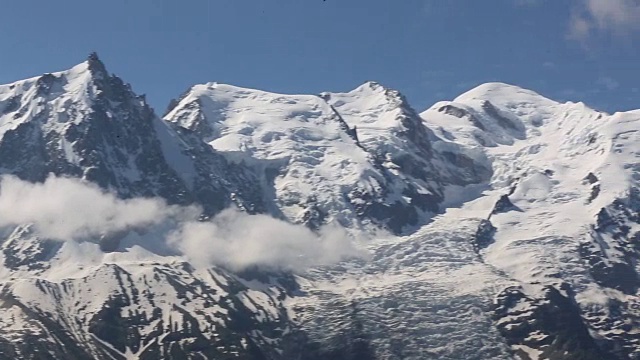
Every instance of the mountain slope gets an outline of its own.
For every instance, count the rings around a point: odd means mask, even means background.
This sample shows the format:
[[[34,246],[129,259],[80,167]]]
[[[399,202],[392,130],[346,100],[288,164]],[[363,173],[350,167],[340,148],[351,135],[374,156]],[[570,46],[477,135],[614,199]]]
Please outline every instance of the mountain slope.
[[[640,113],[632,112],[610,115],[592,110],[582,104],[560,104],[529,91],[503,84],[486,84],[462,95],[452,102],[439,103],[422,114],[427,124],[442,135],[455,134],[451,140],[482,146],[493,163],[494,173],[487,196],[493,198],[496,204],[492,212],[484,199],[468,204],[469,208],[484,210],[486,218],[495,229],[489,240],[478,250],[484,261],[526,286],[519,292],[538,301],[549,298],[549,289],[563,293],[569,300],[569,308],[581,316],[575,319],[584,321],[585,333],[596,337],[597,347],[616,352],[610,358],[632,358],[638,351],[636,334],[638,318],[634,308],[638,286],[637,210],[638,158],[639,150],[636,139],[640,126]],[[506,327],[502,331],[505,336],[519,346],[538,348],[551,341],[533,340],[522,335],[522,328],[516,331]],[[514,311],[500,309],[506,320]],[[507,320],[513,328],[520,320]],[[510,299],[514,303],[524,303],[524,299]],[[529,327],[531,333],[545,330]],[[456,216],[467,216],[463,210]],[[554,353],[548,349],[544,354]]]

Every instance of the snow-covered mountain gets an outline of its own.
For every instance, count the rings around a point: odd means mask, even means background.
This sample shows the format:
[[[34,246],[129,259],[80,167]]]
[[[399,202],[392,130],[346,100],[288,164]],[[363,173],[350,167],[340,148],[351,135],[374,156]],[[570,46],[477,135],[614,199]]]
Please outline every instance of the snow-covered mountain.
[[[42,181],[50,174],[78,177],[93,182],[126,198],[138,196],[159,196],[172,203],[184,204],[199,201],[212,214],[230,205],[232,193],[240,206],[250,208],[261,206],[261,197],[251,198],[254,189],[241,187],[256,181],[243,171],[226,163],[223,157],[206,148],[197,146],[188,134],[181,136],[157,118],[141,96],[134,94],[129,86],[117,77],[110,75],[94,53],[87,61],[69,70],[0,86],[0,117],[2,141],[0,145],[0,168],[4,174],[12,174],[29,181]]]
[[[255,169],[262,178],[265,193],[270,195],[271,208],[291,221],[317,226],[328,221],[336,221],[344,226],[362,228],[370,224],[382,226],[397,234],[413,231],[437,213],[443,200],[446,185],[469,185],[488,180],[491,172],[486,157],[480,152],[442,141],[423,125],[420,117],[399,93],[375,83],[368,83],[349,93],[312,95],[283,95],[213,83],[195,86],[181,97],[165,117],[166,121],[193,132],[232,162]]]
[[[0,86],[0,171],[29,183],[5,177],[0,184],[0,212],[5,218],[30,219],[45,206],[45,216],[18,224],[0,220],[0,358],[53,359],[560,359],[640,359],[639,267],[640,251],[640,166],[640,111],[608,115],[576,103],[559,103],[527,90],[500,83],[485,84],[418,114],[400,93],[371,81],[347,93],[284,95],[214,83],[194,86],[173,103],[162,120],[121,79],[109,74],[96,55],[69,70]],[[84,231],[78,238],[58,239],[42,230],[60,223],[75,223],[47,202],[26,206],[6,200],[7,194],[47,180],[43,188],[57,190],[51,176],[74,178],[107,191],[107,203],[125,207],[140,198],[161,199],[163,217],[139,224],[127,214],[124,226],[101,232]],[[329,226],[345,228],[348,236],[339,239],[369,254],[348,251],[339,263],[307,260],[307,268],[252,264],[232,268],[225,262],[202,264],[191,254],[229,251],[256,258],[245,237],[271,242],[260,251],[302,257],[315,256],[291,245],[315,233],[322,242]],[[186,252],[182,236],[166,237],[166,231],[194,210],[205,227],[214,220],[217,232],[207,233]],[[268,234],[266,217],[249,217],[247,222],[234,222],[220,211],[232,206],[251,214],[261,213],[293,224],[287,242]],[[225,223],[243,227],[264,226],[254,231],[224,228]],[[71,196],[69,208],[89,205]],[[313,251],[334,251],[324,245]]]
[[[581,103],[560,104],[530,91],[503,84],[485,84],[462,95],[451,102],[438,103],[422,114],[426,125],[447,140],[482,147],[492,162],[494,175],[482,198],[467,203],[460,209],[450,210],[458,216],[485,216],[475,247],[484,263],[517,282],[517,286],[501,291],[496,304],[498,327],[509,343],[534,357],[543,357],[566,351],[577,354],[572,358],[638,358],[638,314],[637,309],[639,238],[638,203],[640,111],[610,115],[593,110]]]

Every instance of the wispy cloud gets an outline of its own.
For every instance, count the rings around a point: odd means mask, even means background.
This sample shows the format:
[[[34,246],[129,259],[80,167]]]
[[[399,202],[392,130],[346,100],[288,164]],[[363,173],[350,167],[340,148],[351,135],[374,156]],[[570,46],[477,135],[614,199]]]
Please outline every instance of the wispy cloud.
[[[596,84],[601,86],[610,91],[617,89],[620,85],[618,81],[608,76],[602,76],[597,79]]]
[[[574,89],[564,89],[559,92],[559,94],[563,97],[567,98],[571,98],[582,95],[581,94],[581,93]]]
[[[521,6],[532,6],[539,5],[545,0],[514,0],[516,5]]]
[[[615,36],[628,36],[640,31],[640,1],[636,0],[578,0],[578,3],[571,16],[569,24],[568,37],[573,40],[586,43],[592,35],[600,33],[609,33]]]
[[[591,30],[592,26],[588,20],[579,15],[574,10],[574,12],[570,20],[569,26],[568,35],[567,35],[570,40],[574,40],[583,43],[587,41],[589,37]]]

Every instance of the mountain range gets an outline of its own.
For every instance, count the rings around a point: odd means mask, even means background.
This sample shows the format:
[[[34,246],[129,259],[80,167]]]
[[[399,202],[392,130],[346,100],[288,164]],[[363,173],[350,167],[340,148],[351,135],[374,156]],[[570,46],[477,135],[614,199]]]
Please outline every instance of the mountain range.
[[[211,82],[194,86],[171,102],[162,118],[126,82],[109,73],[95,53],[84,62],[67,70],[0,86],[0,359],[345,359],[640,359],[640,273],[640,110],[608,114],[579,103],[561,103],[513,85],[489,82],[418,113],[400,92],[370,81],[348,92],[311,95],[283,95]]]

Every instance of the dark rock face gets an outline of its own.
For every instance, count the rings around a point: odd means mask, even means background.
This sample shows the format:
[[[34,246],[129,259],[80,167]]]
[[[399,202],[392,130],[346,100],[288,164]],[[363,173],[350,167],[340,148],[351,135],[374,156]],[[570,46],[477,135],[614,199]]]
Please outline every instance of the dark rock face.
[[[601,188],[599,184],[596,184],[592,185],[590,194],[588,200],[587,198],[587,203],[590,203],[598,197],[600,193],[601,189]]]
[[[589,183],[590,184],[594,184],[598,182],[599,182],[599,180],[597,176],[590,172],[585,178],[585,181]]]
[[[487,130],[484,124],[479,120],[477,116],[466,110],[462,108],[450,104],[442,106],[437,111],[459,118],[467,118],[474,126],[483,131]]]
[[[602,209],[598,214],[595,225],[591,233],[591,239],[580,246],[580,255],[588,262],[592,276],[602,286],[619,290],[627,294],[635,295],[640,287],[640,278],[634,265],[640,260],[640,247],[637,240],[639,234],[631,233],[631,229],[634,224],[640,224],[638,200],[638,190],[631,190],[628,198],[614,201],[612,205]],[[615,251],[624,255],[613,257],[611,253]]]
[[[482,105],[482,109],[502,127],[506,129],[518,132],[524,132],[524,126],[521,124],[516,124],[506,117],[500,113],[500,112],[491,102],[487,101],[483,101]]]
[[[141,100],[133,98],[126,92],[124,83],[113,78],[108,82],[102,85],[106,96],[95,104],[86,121],[70,128],[66,135],[67,140],[74,143],[75,150],[82,158],[80,165],[86,179],[106,188],[117,189],[122,197],[141,196],[161,196],[171,203],[184,204],[192,201],[187,194],[186,186],[175,171],[167,164],[154,128],[155,114],[145,105],[135,104]],[[139,180],[128,179],[121,176],[118,168],[125,169],[132,167],[140,173]],[[110,104],[114,99],[120,104],[115,110]],[[109,113],[121,114],[120,119],[114,119]],[[152,188],[150,183],[158,184]],[[110,94],[113,98],[105,97]]]
[[[590,185],[591,185],[591,191],[589,196],[587,200],[587,204],[588,204],[592,202],[600,195],[601,187],[599,183],[599,178],[591,172],[584,178],[584,182]]]
[[[307,201],[305,205],[305,211],[303,215],[302,221],[310,228],[314,230],[319,230],[326,222],[327,214],[317,205],[317,201],[314,197],[310,197]]]
[[[11,234],[0,245],[1,250],[4,256],[4,266],[13,270],[24,269],[36,272],[49,268],[48,261],[62,245],[60,242],[46,239],[41,239],[33,232],[29,226],[20,226],[15,228]]]
[[[7,100],[3,103],[0,106],[0,113],[8,114],[9,113],[14,112],[20,109],[21,105],[21,100],[19,96],[14,96]]]
[[[21,124],[14,129],[6,132],[0,145],[0,166],[4,169],[10,169],[12,175],[15,175],[24,180],[33,181],[44,181],[49,171],[48,160],[49,156],[46,151],[42,132],[36,125],[28,123],[26,124]],[[51,164],[55,167],[62,167],[66,164]]]
[[[628,294],[635,294],[640,287],[640,279],[633,266],[626,262],[609,261],[605,251],[598,247],[598,235],[594,235],[595,237],[593,242],[584,243],[580,245],[580,254],[582,258],[586,260],[590,267],[590,272],[595,281],[602,286],[618,290]]]
[[[476,232],[475,236],[473,240],[473,244],[474,250],[478,253],[492,244],[495,242],[494,236],[497,230],[489,220],[485,220],[483,219],[480,223]]]
[[[192,132],[185,129],[176,127],[174,130],[189,147],[184,154],[193,161],[193,166],[195,173],[192,187],[190,191],[193,201],[203,207],[205,216],[209,217],[228,207],[232,204],[249,213],[265,213],[266,209],[264,195],[260,186],[260,176],[241,164],[233,164],[228,162],[212,148]]]
[[[571,289],[567,286],[563,286],[561,291],[553,287],[546,287],[544,291],[544,297],[540,299],[534,298],[525,294],[522,289],[515,287],[505,289],[495,300],[494,313],[498,328],[510,345],[522,345],[541,351],[541,358],[554,360],[625,359],[621,354],[617,354],[606,350],[606,345],[599,344],[590,336],[589,328],[582,319],[579,307],[575,304],[571,297]],[[529,358],[524,351],[517,354],[525,359]]]
[[[605,308],[587,310],[583,315],[593,329],[603,334],[607,334],[606,341],[602,341],[600,345],[605,349],[623,359],[637,359],[637,349],[640,344],[640,334],[633,330],[640,328],[640,317],[637,310],[639,306],[637,302],[624,302],[616,300],[611,300]]]
[[[445,105],[439,108],[438,111],[446,114],[454,116],[458,118],[462,118],[471,114],[466,110],[449,104],[450,105]]]
[[[640,223],[637,189],[631,189],[627,197],[616,200],[609,206],[601,209],[588,239],[580,244],[579,253],[583,260],[588,266],[589,272],[595,282],[602,287],[617,290],[634,298],[640,289],[640,276],[637,269],[637,265],[640,258],[640,235],[630,229]],[[611,300],[606,308],[588,309],[583,316],[593,328],[604,334],[607,341],[606,346],[620,358],[636,358],[635,351],[640,343],[640,337],[633,329],[640,328],[640,317],[637,310],[638,304],[634,301],[627,301]]]
[[[510,211],[523,211],[520,209],[511,202],[509,198],[509,195],[502,195],[498,201],[496,203],[490,215],[494,215],[507,212]]]

